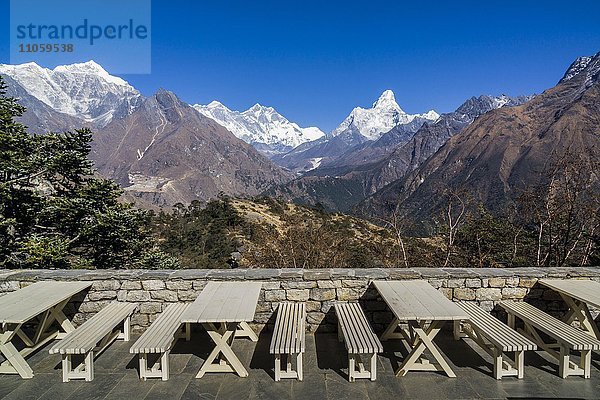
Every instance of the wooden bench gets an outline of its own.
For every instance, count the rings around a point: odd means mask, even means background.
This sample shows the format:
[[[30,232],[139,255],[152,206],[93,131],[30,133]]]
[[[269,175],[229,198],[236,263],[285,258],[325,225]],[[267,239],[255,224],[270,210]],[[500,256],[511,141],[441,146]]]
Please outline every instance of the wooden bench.
[[[376,380],[376,372],[377,354],[383,352],[383,348],[380,341],[373,331],[362,309],[358,303],[336,303],[334,305],[338,320],[338,338],[340,341],[344,340],[349,358],[349,381],[353,382],[358,378],[367,378],[373,381]]]
[[[139,355],[139,365],[140,379],[146,380],[149,378],[160,378],[164,381],[169,380],[169,355],[172,348],[180,337],[190,341],[190,328],[189,324],[181,324],[181,316],[188,306],[188,304],[179,303],[169,305],[130,348],[130,353]],[[160,354],[157,360],[149,364],[148,359],[149,354]]]
[[[475,304],[466,302],[459,302],[458,304],[469,316],[469,321],[458,321],[454,323],[456,328],[458,323],[462,328],[462,332],[472,339],[494,359],[493,366],[493,374],[496,379],[501,379],[505,376],[516,376],[520,379],[523,379],[524,367],[524,351],[537,350],[537,345],[532,341],[526,337],[520,334]],[[459,339],[462,335],[455,328],[455,339]],[[514,359],[512,359],[506,354],[514,351]]]
[[[525,302],[506,302],[498,303],[508,314],[508,323],[510,327],[515,328],[516,317],[524,322],[524,329],[520,331],[533,340],[537,345],[559,361],[559,375],[563,378],[573,375],[578,375],[590,379],[591,361],[592,351],[600,349],[600,341],[591,336],[587,333],[563,322],[549,315],[535,307]],[[570,360],[570,351],[579,351],[581,355],[580,366]],[[548,343],[541,337],[540,332],[546,335],[555,342]]]
[[[296,378],[301,382],[303,379],[303,368],[302,357],[305,350],[305,332],[306,310],[305,303],[298,303],[284,302],[279,304],[274,330],[270,346],[270,353],[275,355],[275,381],[280,381],[281,378]],[[286,369],[281,371],[282,354],[285,357]],[[296,369],[294,372],[292,364],[294,358],[296,363]]]
[[[113,302],[107,306],[75,330],[69,333],[49,350],[49,354],[62,354],[62,364],[63,382],[67,382],[73,379],[84,379],[90,382],[94,377],[93,360],[107,348],[115,339],[130,340],[130,318],[137,306],[137,304]],[[83,355],[84,359],[73,369],[72,355]],[[121,325],[122,329],[114,330]]]

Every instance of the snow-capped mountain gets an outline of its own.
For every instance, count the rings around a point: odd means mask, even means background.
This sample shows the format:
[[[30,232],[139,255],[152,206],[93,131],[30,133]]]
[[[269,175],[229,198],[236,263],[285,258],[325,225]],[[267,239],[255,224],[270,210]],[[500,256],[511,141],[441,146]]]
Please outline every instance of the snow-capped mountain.
[[[354,108],[348,117],[335,129],[331,132],[331,136],[337,136],[349,130],[355,130],[369,140],[376,140],[396,126],[401,125],[409,124],[418,119],[425,121],[434,121],[439,118],[439,114],[432,110],[422,114],[408,114],[402,110],[396,101],[394,92],[386,89],[370,109],[366,109],[359,107]]]
[[[0,64],[0,73],[9,76],[26,90],[31,95],[58,112],[77,117],[100,127],[107,125],[112,119],[127,116],[137,108],[143,100],[142,94],[122,79],[111,75],[98,64],[93,61],[88,62],[61,66],[51,69],[44,68],[34,63],[15,65]]]
[[[267,107],[257,104],[247,110],[242,112],[231,110],[216,100],[206,105],[197,104],[193,106],[201,114],[212,119],[230,131],[239,138],[253,145],[261,151],[269,155],[286,152],[303,143],[315,140],[326,135],[317,127],[300,128],[298,124],[291,122],[271,107]]]

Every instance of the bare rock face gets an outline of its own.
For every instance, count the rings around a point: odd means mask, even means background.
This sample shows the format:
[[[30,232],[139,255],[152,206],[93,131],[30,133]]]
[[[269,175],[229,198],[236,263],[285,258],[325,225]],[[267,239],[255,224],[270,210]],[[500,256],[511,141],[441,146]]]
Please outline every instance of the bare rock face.
[[[516,97],[483,95],[468,99],[456,111],[442,115],[435,121],[425,121],[415,118],[412,122],[420,125],[398,125],[375,141],[366,142],[349,150],[343,155],[307,173],[302,177],[278,187],[271,188],[267,194],[281,196],[296,201],[309,204],[320,204],[331,210],[347,212],[366,198],[391,183],[401,178],[421,165],[452,137],[471,124],[478,117],[494,109],[518,105],[530,100],[534,96],[524,96]],[[334,141],[326,143],[331,146]]]
[[[141,199],[147,203],[169,206],[179,202],[188,203],[193,200],[204,201],[216,197],[221,193],[229,195],[256,195],[274,184],[280,184],[288,180],[288,175],[260,154],[251,146],[245,143],[214,121],[203,116],[169,92],[162,90],[147,100],[129,116],[114,120],[96,134],[91,155],[100,173],[114,179],[122,185],[128,194]]]
[[[421,220],[427,219],[440,208],[439,200],[443,191],[447,189],[468,189],[475,198],[493,211],[501,212],[509,201],[515,197],[522,185],[535,185],[551,157],[558,158],[567,154],[575,154],[594,163],[600,160],[600,53],[588,59],[575,61],[559,84],[522,105],[514,107],[503,107],[485,114],[460,133],[452,137],[431,157],[412,172],[376,193],[361,204],[360,211],[370,214],[384,215],[400,202],[406,212]]]

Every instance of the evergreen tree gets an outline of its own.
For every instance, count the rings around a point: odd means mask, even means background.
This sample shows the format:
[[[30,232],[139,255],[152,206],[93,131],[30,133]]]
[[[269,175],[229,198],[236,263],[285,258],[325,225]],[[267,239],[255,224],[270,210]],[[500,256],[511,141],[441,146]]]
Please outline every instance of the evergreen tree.
[[[90,268],[173,267],[177,264],[156,249],[147,227],[149,220],[148,213],[118,201],[122,191],[114,182],[94,176],[93,163],[88,159],[92,137],[90,129],[82,129],[63,133],[29,134],[25,126],[16,121],[26,110],[13,98],[6,96],[6,87],[0,77],[0,268],[67,268],[86,267]]]

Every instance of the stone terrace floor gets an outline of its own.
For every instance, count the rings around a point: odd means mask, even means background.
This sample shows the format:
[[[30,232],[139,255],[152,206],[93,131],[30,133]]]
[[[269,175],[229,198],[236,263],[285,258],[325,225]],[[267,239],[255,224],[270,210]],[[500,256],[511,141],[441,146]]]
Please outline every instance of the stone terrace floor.
[[[600,355],[594,354],[592,380],[574,377],[564,380],[557,376],[555,362],[543,353],[527,353],[525,379],[507,378],[497,381],[491,377],[489,357],[469,341],[454,342],[450,332],[442,332],[436,339],[457,375],[454,379],[432,372],[410,372],[407,377],[396,378],[393,372],[402,356],[399,343],[385,342],[386,353],[379,355],[377,382],[362,380],[350,384],[346,377],[347,360],[345,350],[334,334],[307,335],[307,351],[305,355],[305,381],[286,380],[276,383],[272,377],[273,360],[268,353],[270,335],[262,335],[257,344],[245,339],[237,340],[233,348],[248,369],[250,376],[242,379],[232,374],[208,374],[199,380],[194,377],[211,348],[208,336],[202,332],[194,332],[191,342],[179,341],[171,356],[171,378],[166,383],[159,380],[139,381],[137,374],[137,359],[128,352],[131,343],[117,341],[95,361],[95,378],[93,382],[74,381],[67,383],[61,382],[60,357],[55,355],[50,356],[44,348],[29,358],[35,374],[34,379],[22,380],[18,376],[0,375],[0,398],[21,400],[32,399],[99,399],[158,399],[162,400],[193,399],[375,399],[517,399],[531,398],[600,399]]]

